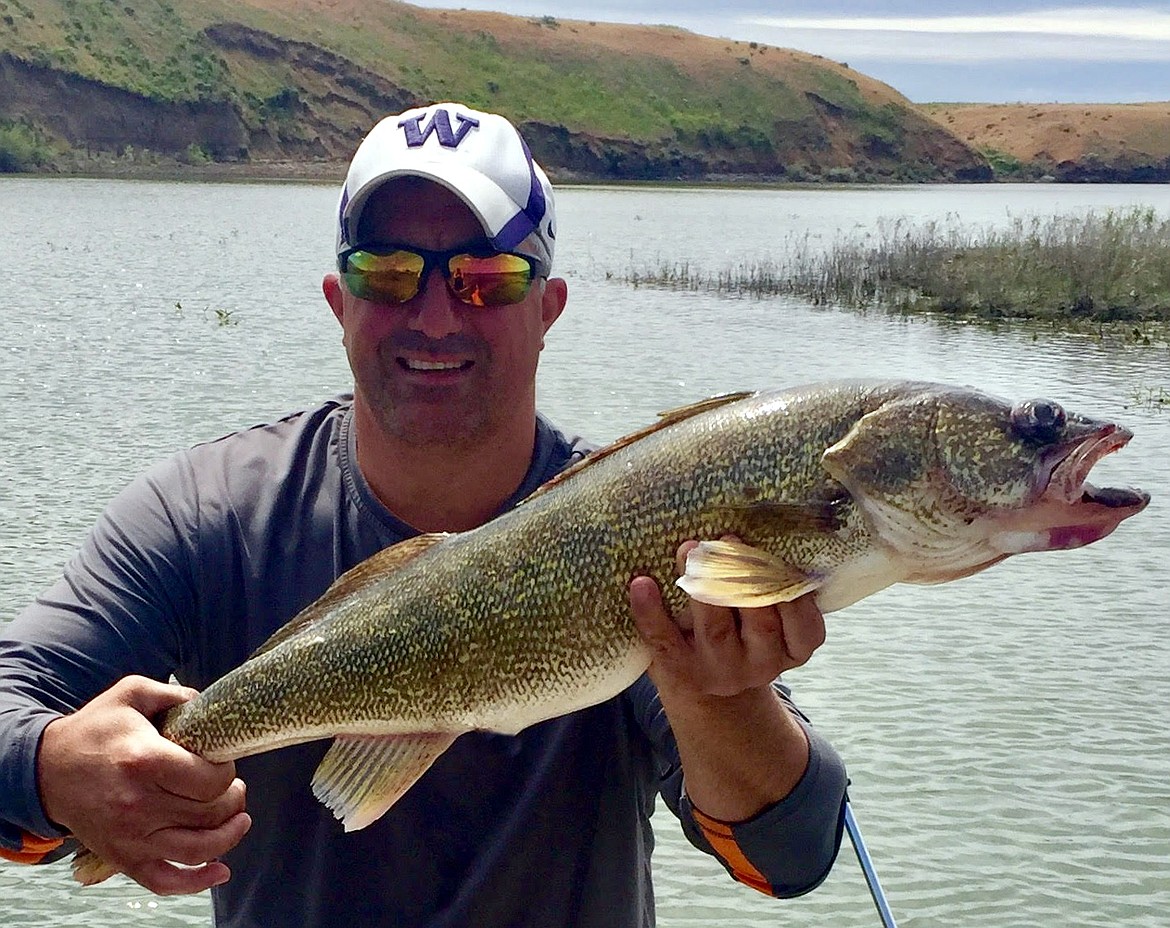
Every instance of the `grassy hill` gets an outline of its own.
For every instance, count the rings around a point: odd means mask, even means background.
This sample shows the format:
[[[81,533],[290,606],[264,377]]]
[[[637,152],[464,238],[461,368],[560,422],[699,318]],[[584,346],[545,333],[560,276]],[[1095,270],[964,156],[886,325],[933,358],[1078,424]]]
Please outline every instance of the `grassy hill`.
[[[465,11],[436,11],[383,0],[0,0],[0,170],[6,149],[23,156],[23,165],[58,170],[96,170],[156,163],[235,163],[253,170],[341,165],[379,116],[434,99],[458,99],[514,118],[554,179],[978,180],[991,178],[984,156],[887,86],[822,57],[750,43],[703,37],[669,27],[644,27]]]

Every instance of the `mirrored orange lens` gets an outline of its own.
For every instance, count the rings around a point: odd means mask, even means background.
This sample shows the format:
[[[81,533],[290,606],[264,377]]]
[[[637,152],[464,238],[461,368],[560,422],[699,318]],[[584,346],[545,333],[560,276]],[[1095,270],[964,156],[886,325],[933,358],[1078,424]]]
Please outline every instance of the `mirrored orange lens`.
[[[533,265],[528,258],[507,253],[479,256],[466,253],[424,252],[398,249],[385,253],[361,250],[349,251],[344,258],[342,275],[348,289],[357,297],[374,302],[405,303],[418,294],[423,277],[428,274],[428,262],[444,262],[443,275],[452,294],[465,304],[476,306],[497,306],[518,303],[528,295],[533,277]]]
[[[484,306],[508,305],[520,302],[527,296],[532,282],[532,264],[526,259],[518,255],[503,253],[484,257],[466,254],[453,256],[449,261],[447,280],[452,293],[462,301],[471,305]]]

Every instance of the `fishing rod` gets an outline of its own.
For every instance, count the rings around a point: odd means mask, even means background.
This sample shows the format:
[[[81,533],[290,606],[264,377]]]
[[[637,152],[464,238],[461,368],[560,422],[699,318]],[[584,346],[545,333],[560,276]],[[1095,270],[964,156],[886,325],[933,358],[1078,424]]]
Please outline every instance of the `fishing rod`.
[[[866,880],[869,890],[879,914],[884,928],[897,928],[894,917],[890,909],[872,861],[856,821],[848,796],[846,796],[844,807],[844,822]]]

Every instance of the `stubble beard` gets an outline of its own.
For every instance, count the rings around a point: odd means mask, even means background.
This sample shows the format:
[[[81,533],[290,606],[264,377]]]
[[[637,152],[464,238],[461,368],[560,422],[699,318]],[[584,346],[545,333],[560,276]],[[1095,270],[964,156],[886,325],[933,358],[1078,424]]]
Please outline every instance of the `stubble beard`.
[[[496,418],[500,418],[500,410],[492,404],[487,378],[473,375],[457,386],[439,385],[433,388],[405,382],[394,345],[387,344],[379,351],[373,373],[362,390],[370,413],[386,436],[405,445],[418,447],[438,446],[450,449],[476,445],[490,434]],[[475,375],[490,362],[477,352]]]

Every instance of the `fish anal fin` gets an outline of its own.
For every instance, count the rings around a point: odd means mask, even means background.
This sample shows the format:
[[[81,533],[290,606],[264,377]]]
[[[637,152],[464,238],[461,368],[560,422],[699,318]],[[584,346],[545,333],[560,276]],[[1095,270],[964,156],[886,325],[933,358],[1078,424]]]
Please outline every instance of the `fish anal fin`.
[[[338,736],[315,772],[311,785],[314,795],[342,821],[345,831],[360,830],[380,818],[426,771],[457,737],[456,733],[427,732],[405,735],[377,736]]]
[[[675,582],[694,599],[714,605],[739,608],[760,607],[793,600],[821,586],[821,580],[801,571],[763,550],[732,540],[702,541],[687,554],[685,573]]]
[[[754,395],[754,391],[743,391],[708,398],[695,403],[659,414],[659,419],[650,425],[620,438],[608,445],[590,453],[583,459],[568,467],[533,491],[523,502],[528,502],[601,460],[634,443],[654,433],[695,416]]]
[[[274,633],[251,654],[250,659],[263,654],[315,625],[317,621],[328,615],[338,602],[351,595],[371,580],[382,578],[386,575],[401,568],[435,544],[449,536],[445,533],[433,533],[416,536],[386,548],[359,563],[336,579],[321,596]]]
[[[96,853],[83,846],[78,849],[71,862],[72,873],[74,880],[84,886],[90,886],[102,882],[121,871],[109,864]]]

